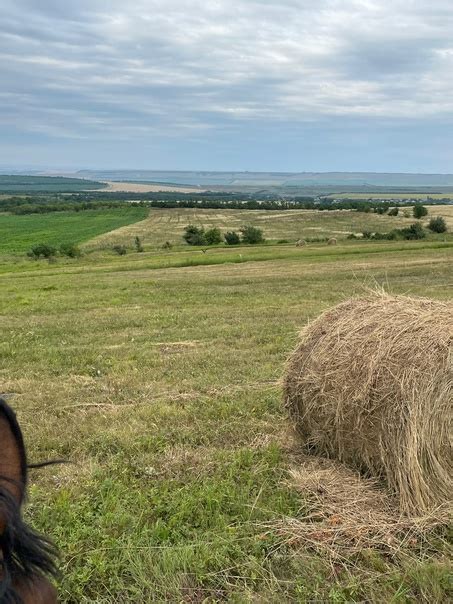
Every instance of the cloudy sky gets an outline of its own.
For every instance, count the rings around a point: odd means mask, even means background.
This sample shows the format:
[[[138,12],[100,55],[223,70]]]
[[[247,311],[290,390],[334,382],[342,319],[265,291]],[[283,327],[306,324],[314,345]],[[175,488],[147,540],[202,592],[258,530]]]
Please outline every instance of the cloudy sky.
[[[67,0],[0,0],[0,165],[70,168],[118,168],[305,171],[350,170],[429,172],[453,172],[453,0]]]

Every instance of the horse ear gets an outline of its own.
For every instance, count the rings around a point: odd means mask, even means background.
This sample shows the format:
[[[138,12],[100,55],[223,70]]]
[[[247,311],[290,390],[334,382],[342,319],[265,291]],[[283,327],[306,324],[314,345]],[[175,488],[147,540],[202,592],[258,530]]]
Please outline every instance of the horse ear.
[[[18,505],[21,505],[24,497],[27,477],[27,464],[24,444],[22,434],[18,423],[14,413],[4,400],[0,398],[0,488],[8,492],[14,498]]]

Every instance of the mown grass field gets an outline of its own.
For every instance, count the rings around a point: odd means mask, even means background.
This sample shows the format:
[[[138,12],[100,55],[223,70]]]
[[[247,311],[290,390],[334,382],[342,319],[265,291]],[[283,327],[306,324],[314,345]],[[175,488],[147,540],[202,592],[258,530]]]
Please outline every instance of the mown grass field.
[[[0,253],[11,253],[26,252],[33,244],[44,243],[56,245],[66,242],[82,243],[100,234],[138,221],[147,216],[146,208],[132,207],[118,209],[93,211],[73,212],[59,212],[44,214],[14,215],[0,214]]]
[[[141,237],[145,245],[160,245],[166,241],[178,244],[183,242],[182,237],[185,226],[192,224],[206,228],[219,227],[222,231],[239,230],[244,224],[251,224],[262,229],[266,238],[277,241],[283,239],[295,241],[301,238],[320,238],[331,237],[344,238],[351,232],[360,233],[364,230],[379,231],[383,232],[411,224],[413,219],[402,216],[395,217],[347,211],[321,211],[302,210],[280,211],[195,209],[182,208],[180,209],[151,209],[148,218],[119,230],[102,235],[89,243],[89,247],[108,247],[115,243],[130,245],[136,235]]]
[[[66,456],[75,464],[33,471],[27,516],[34,526],[54,537],[62,553],[61,600],[66,603],[209,602],[446,602],[452,597],[450,551],[444,539],[433,538],[407,553],[404,547],[391,556],[368,550],[354,556],[345,567],[296,543],[283,543],[278,532],[266,529],[268,522],[308,516],[311,505],[290,485],[288,472],[297,458],[282,409],[280,384],[285,358],[295,344],[298,330],[324,309],[370,286],[384,285],[389,291],[445,299],[453,297],[452,243],[424,242],[351,242],[331,248],[320,244],[297,250],[293,245],[249,248],[134,253],[121,257],[100,251],[72,261],[0,263],[2,292],[1,387],[20,416],[31,460]]]

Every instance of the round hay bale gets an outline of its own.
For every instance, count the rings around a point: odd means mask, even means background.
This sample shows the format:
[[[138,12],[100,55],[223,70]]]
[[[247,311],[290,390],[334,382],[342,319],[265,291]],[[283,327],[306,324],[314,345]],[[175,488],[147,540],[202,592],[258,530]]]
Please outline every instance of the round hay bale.
[[[296,242],[296,247],[302,247],[306,245],[306,241],[303,239],[301,239]]]
[[[328,245],[336,245],[337,243],[337,239],[335,238],[329,238],[327,242]]]
[[[450,507],[453,489],[452,435],[453,379],[453,303],[399,296],[373,295],[347,301],[326,312],[303,330],[299,343],[288,362],[284,383],[284,398],[286,406],[307,449],[335,458],[372,476],[384,478],[392,491],[398,495],[401,512],[421,514],[440,506]]]

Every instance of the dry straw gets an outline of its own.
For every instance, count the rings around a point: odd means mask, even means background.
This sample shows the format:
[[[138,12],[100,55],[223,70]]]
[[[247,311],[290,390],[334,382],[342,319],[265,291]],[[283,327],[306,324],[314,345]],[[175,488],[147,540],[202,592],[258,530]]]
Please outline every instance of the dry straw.
[[[302,332],[299,344],[288,362],[284,385],[284,395],[286,405],[307,450],[334,458],[375,478],[384,478],[391,491],[397,495],[399,511],[414,516],[451,511],[451,500],[453,492],[452,442],[453,372],[453,303],[381,294],[346,301],[323,314]]]

